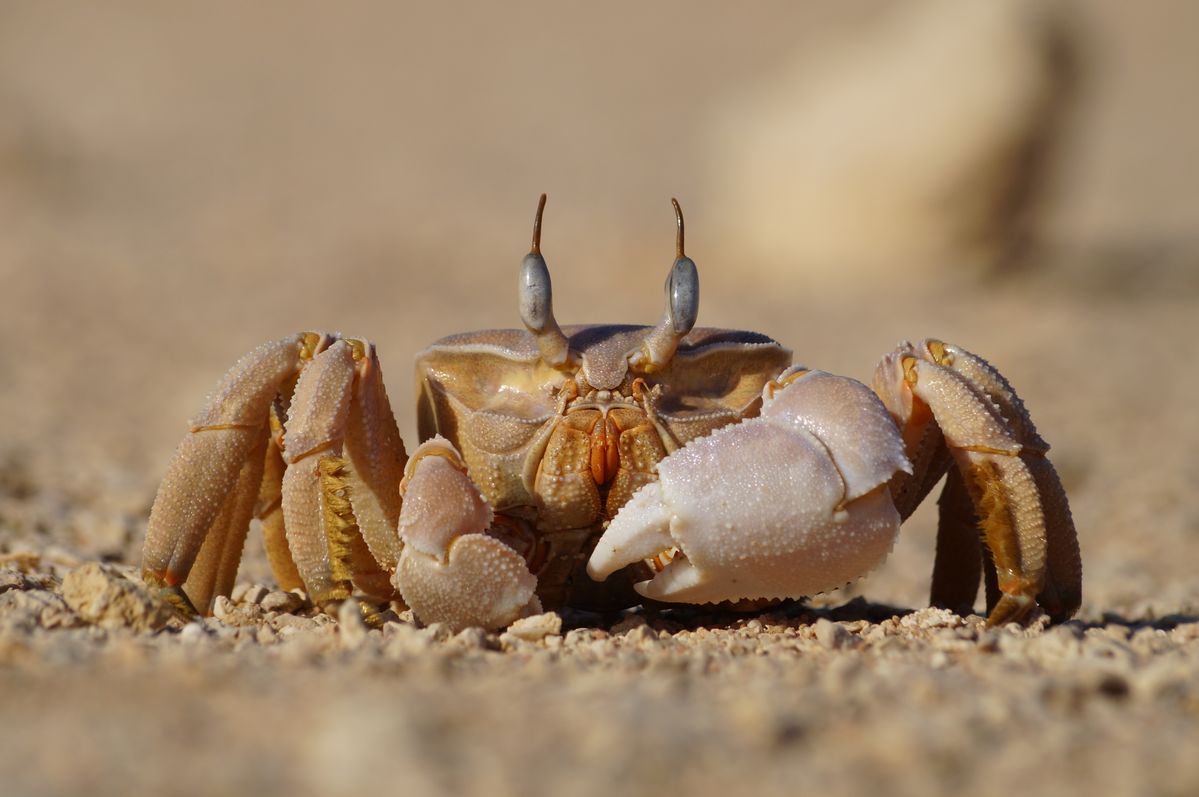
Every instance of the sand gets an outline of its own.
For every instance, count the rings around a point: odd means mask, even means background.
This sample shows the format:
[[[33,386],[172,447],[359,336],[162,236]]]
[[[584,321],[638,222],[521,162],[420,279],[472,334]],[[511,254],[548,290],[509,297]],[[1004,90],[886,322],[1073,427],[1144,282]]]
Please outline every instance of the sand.
[[[850,2],[836,12],[781,2],[745,11],[628,4],[603,14],[536,6],[486,11],[360,8],[331,17],[308,5],[163,10],[138,2],[70,13],[31,5],[0,10],[0,647],[0,794],[115,794],[653,794],[1199,794],[1199,430],[1194,363],[1199,362],[1199,118],[1187,92],[1197,65],[1182,2],[1161,13],[1131,13],[1115,2],[1070,5],[1050,27],[1070,45],[1071,80],[1046,88],[1069,112],[1032,117],[994,140],[966,124],[956,166],[937,157],[955,138],[938,139],[917,185],[839,189],[836,246],[782,231],[763,243],[744,221],[753,190],[737,179],[771,142],[804,142],[796,174],[854,174],[829,159],[886,151],[887,138],[851,137],[849,150],[824,149],[828,128],[808,123],[842,84],[855,87],[854,115],[873,108],[858,72],[842,77],[843,56],[879,39],[880,3]],[[428,341],[457,330],[517,324],[513,286],[539,192],[550,192],[544,241],[561,321],[653,322],[661,312],[661,284],[673,256],[672,194],[687,211],[689,248],[702,277],[701,324],[756,328],[793,347],[798,361],[865,380],[898,339],[937,335],[980,353],[1004,370],[1029,406],[1069,492],[1085,561],[1084,605],[1073,622],[984,629],[982,618],[926,608],[936,525],[931,501],[908,522],[886,564],[849,588],[749,616],[693,609],[537,616],[506,632],[450,634],[393,610],[382,629],[367,630],[353,613],[325,617],[273,585],[254,529],[235,593],[213,617],[189,623],[165,613],[137,582],[139,551],[153,492],[188,419],[228,365],[259,342],[305,328],[339,329],[376,340],[405,438],[414,448],[411,358]],[[1013,140],[1038,152],[1032,185],[1010,201]],[[758,208],[815,201],[783,180],[764,188]],[[818,77],[820,103],[787,94],[797,69]],[[756,116],[753,109],[795,101],[795,115]],[[883,267],[872,228],[897,255]]]

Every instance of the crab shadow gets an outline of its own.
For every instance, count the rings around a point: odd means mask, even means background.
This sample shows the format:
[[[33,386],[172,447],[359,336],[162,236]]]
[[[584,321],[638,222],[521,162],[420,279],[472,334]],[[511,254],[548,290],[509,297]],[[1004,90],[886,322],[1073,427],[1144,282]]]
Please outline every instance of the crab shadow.
[[[1151,613],[1141,617],[1131,617],[1113,612],[1103,612],[1099,619],[1084,618],[1071,620],[1067,624],[1084,631],[1114,626],[1124,627],[1132,634],[1144,629],[1171,631],[1186,625],[1199,624],[1199,614],[1189,610],[1170,613],[1158,616]]]
[[[609,631],[639,617],[656,629],[675,631],[705,629],[736,629],[755,619],[767,624],[810,625],[822,619],[838,622],[864,621],[873,624],[914,614],[918,609],[868,601],[859,596],[837,606],[812,606],[801,600],[788,600],[761,610],[736,610],[726,607],[700,606],[674,606],[666,604],[648,604],[617,612],[601,613],[567,609],[562,612],[564,631],[579,628],[595,628]],[[1180,627],[1199,623],[1199,614],[1189,609],[1161,615],[1130,616],[1114,612],[1103,612],[1097,616],[1085,616],[1054,624],[1074,629],[1081,634],[1093,629],[1115,626],[1125,627],[1130,635],[1144,629],[1171,631]],[[963,608],[955,612],[964,618],[981,616]]]
[[[648,604],[617,612],[600,613],[567,609],[562,612],[564,631],[579,628],[597,628],[609,631],[638,616],[654,628],[673,631],[705,629],[735,629],[754,619],[770,624],[809,625],[823,619],[839,622],[865,621],[874,624],[896,617],[901,617],[914,613],[915,609],[870,602],[861,597],[856,597],[838,606],[811,606],[801,600],[787,600],[765,608],[750,610],[736,610],[727,607]]]

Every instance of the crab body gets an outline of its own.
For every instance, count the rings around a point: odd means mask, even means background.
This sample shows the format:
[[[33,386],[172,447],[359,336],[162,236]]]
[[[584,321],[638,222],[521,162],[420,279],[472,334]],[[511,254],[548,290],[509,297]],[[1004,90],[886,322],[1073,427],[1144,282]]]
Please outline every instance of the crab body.
[[[707,329],[695,329],[682,341],[667,367],[653,374],[638,374],[628,367],[627,357],[653,328],[599,324],[564,329],[575,363],[564,370],[544,365],[534,335],[524,330],[493,330],[451,336],[433,344],[417,359],[419,434],[423,440],[440,434],[460,452],[467,472],[497,515],[505,519],[500,534],[524,555],[538,575],[538,593],[544,606],[556,607],[565,603],[597,607],[627,603],[632,593],[615,585],[600,591],[583,574],[583,566],[603,528],[639,489],[656,480],[658,463],[691,440],[757,413],[764,385],[789,365],[790,351],[757,333]]]
[[[937,340],[900,344],[878,367],[872,388],[847,378],[792,365],[790,351],[757,332],[696,328],[698,272],[683,252],[682,218],[676,202],[677,256],[666,283],[666,312],[656,326],[597,325],[561,328],[554,319],[548,269],[539,251],[543,196],[520,279],[521,330],[492,330],[447,336],[417,357],[419,446],[409,458],[399,435],[371,342],[310,332],[260,346],[232,368],[191,426],[158,491],[143,552],[143,576],[186,611],[208,611],[215,596],[231,591],[250,519],[260,518],[272,569],[284,588],[304,588],[319,605],[335,605],[359,592],[372,602],[402,599],[424,621],[499,627],[545,607],[619,608],[644,600],[696,603],[798,597],[844,585],[874,569],[890,551],[900,524],[946,472],[932,600],[955,608],[971,606],[985,573],[990,623],[1023,619],[1038,604],[1058,620],[1078,609],[1082,564],[1065,494],[1027,411],[1006,380],[983,359]]]

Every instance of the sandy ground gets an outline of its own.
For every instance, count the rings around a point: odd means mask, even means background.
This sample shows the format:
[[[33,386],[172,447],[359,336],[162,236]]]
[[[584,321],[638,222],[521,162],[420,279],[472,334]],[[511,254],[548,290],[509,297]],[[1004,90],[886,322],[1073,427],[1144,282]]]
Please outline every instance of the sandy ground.
[[[544,6],[426,11],[362,3],[333,17],[305,4],[179,8],[133,3],[70,12],[17,3],[0,8],[0,490],[0,776],[3,795],[296,793],[533,794],[661,793],[998,794],[1018,789],[1070,794],[1194,794],[1199,792],[1199,438],[1194,363],[1199,362],[1199,121],[1187,85],[1198,69],[1194,10],[1181,2],[1132,13],[1114,2],[1067,4],[1036,45],[948,22],[930,5],[940,38],[881,12],[882,4],[714,6],[628,4],[599,12]],[[1030,407],[1070,493],[1087,572],[1083,607],[1073,623],[997,629],[926,607],[936,513],[917,512],[885,565],[850,588],[758,616],[679,612],[539,617],[502,635],[419,627],[399,612],[380,631],[316,613],[274,590],[253,530],[235,599],[198,624],[167,619],[133,581],[153,489],[190,415],[229,363],[260,341],[314,326],[366,335],[378,342],[405,438],[413,442],[411,355],[450,331],[517,323],[512,285],[539,192],[549,191],[545,241],[562,321],[653,321],[673,249],[668,197],[678,195],[688,215],[688,244],[704,279],[701,324],[757,328],[792,346],[804,363],[864,379],[898,339],[936,334],[987,356],[1010,377]],[[916,64],[962,30],[1020,80],[957,87],[952,69],[919,67],[910,106],[876,105],[917,40]],[[842,214],[820,218],[834,236],[796,225],[765,240],[747,215],[809,207],[823,194]],[[951,99],[984,95],[1025,116],[999,136]],[[922,151],[901,122],[926,106],[944,110],[948,134]],[[863,157],[890,169],[886,183],[855,183]],[[788,146],[811,159],[771,160],[769,146]],[[771,182],[762,158],[796,176]],[[878,50],[877,69],[844,69]],[[879,266],[878,241],[895,257]]]

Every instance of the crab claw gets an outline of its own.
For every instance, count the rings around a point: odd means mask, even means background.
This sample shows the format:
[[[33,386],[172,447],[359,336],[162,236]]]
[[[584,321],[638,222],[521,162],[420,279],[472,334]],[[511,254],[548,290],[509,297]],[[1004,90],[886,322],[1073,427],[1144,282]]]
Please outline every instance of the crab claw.
[[[634,585],[642,596],[668,602],[708,603],[739,599],[800,597],[842,586],[876,568],[891,550],[900,521],[886,486],[896,470],[910,470],[901,439],[880,400],[860,382],[819,372],[794,369],[766,388],[762,414],[692,442],[658,463],[659,480],[638,491],[612,521],[590,558],[587,572],[598,581],[635,561],[668,562],[652,579]]]
[[[502,628],[537,606],[536,579],[527,568],[524,558],[510,547],[485,533],[493,520],[493,512],[467,474],[457,451],[445,438],[436,437],[422,444],[409,460],[402,488],[405,496],[398,525],[403,547],[394,578],[395,586],[416,616],[426,623],[443,622],[456,631],[467,627]]]

